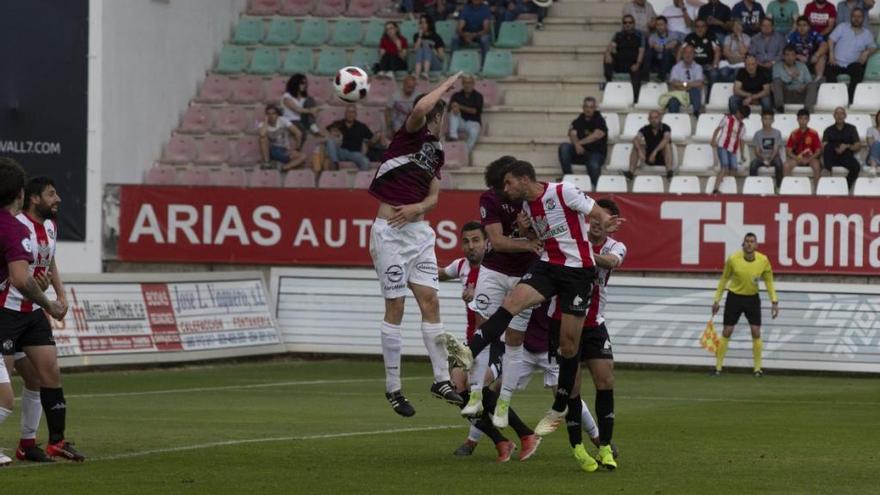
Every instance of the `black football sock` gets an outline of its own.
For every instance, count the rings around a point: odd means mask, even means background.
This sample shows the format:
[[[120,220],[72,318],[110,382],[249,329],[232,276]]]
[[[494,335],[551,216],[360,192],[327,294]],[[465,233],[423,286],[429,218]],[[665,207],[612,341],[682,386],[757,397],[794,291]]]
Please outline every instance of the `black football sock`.
[[[557,389],[554,402],[552,407],[555,411],[560,412],[564,411],[568,403],[570,397],[573,392],[573,388],[576,380],[576,376],[579,365],[579,360],[577,355],[570,358],[566,358],[560,355],[557,358],[559,365],[559,376]]]
[[[486,413],[474,424],[477,428],[492,439],[493,443],[497,444],[503,441],[507,441],[507,440],[496,427],[492,424],[491,419]]]
[[[49,443],[56,443],[64,439],[65,426],[66,420],[66,403],[64,397],[62,388],[40,388],[41,403],[44,411],[49,432]]]
[[[498,339],[503,332],[507,329],[513,317],[513,315],[505,309],[501,307],[487,320],[477,329],[468,345],[474,357],[475,357],[494,341]]]
[[[566,417],[566,423],[570,444],[573,449],[575,447],[583,442],[583,432],[581,423],[582,407],[582,402],[579,394],[577,397],[573,397],[568,400],[568,411]]]
[[[516,413],[512,407],[508,409],[508,422],[511,427],[516,433],[520,438],[532,435],[534,434],[534,431],[524,423],[521,419]]]
[[[482,389],[483,396],[482,400],[484,412],[484,415],[491,414],[493,413],[497,403],[498,395],[495,391],[487,386]]]
[[[469,390],[465,390],[461,392],[458,392],[461,397],[462,397],[463,401],[461,404],[459,404],[460,409],[463,409],[465,407],[469,400]]]
[[[614,402],[613,389],[609,390],[597,390],[595,405],[597,425],[599,429],[600,445],[608,445],[611,443],[614,424]]]

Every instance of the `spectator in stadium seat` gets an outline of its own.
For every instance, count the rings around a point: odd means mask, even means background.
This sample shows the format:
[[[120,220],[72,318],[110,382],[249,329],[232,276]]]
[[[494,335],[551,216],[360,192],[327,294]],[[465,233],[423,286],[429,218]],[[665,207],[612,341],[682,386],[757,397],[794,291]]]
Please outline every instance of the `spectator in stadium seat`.
[[[492,0],[492,4],[494,11],[496,20],[495,33],[500,32],[500,23],[516,20],[518,16],[524,13],[531,13],[537,16],[536,30],[543,30],[543,20],[546,15],[548,9],[545,7],[541,7],[535,4],[530,0]]]
[[[744,33],[741,21],[735,18],[732,22],[732,31],[730,35],[725,38],[722,47],[723,60],[719,64],[719,80],[726,82],[734,82],[737,71],[745,67],[744,61],[749,51],[751,43],[751,37]]]
[[[693,29],[695,19],[697,18],[698,10],[702,3],[698,0],[687,1],[683,0],[673,0],[673,4],[664,8],[660,15],[664,16],[667,20],[669,32],[678,32],[685,36],[691,33]]]
[[[339,161],[349,161],[354,162],[360,171],[369,170],[369,160],[367,156],[367,149],[370,144],[382,142],[382,137],[380,133],[374,133],[362,122],[357,120],[357,107],[353,103],[346,106],[344,119],[336,121],[326,127],[330,135],[326,142],[327,155],[332,164],[338,168]]]
[[[492,13],[490,7],[481,0],[470,0],[462,9],[459,14],[456,34],[453,38],[451,50],[454,51],[460,48],[467,47],[471,47],[475,44],[479,45],[481,53],[481,61],[489,49],[491,44],[491,27]]]
[[[667,170],[666,174],[667,180],[671,179],[674,173],[674,164],[672,156],[671,129],[668,125],[662,122],[661,112],[653,109],[649,114],[649,123],[641,128],[633,140],[633,147],[630,155],[629,170],[623,174],[628,180],[633,180],[635,171],[643,164],[653,166],[664,166]]]
[[[786,41],[784,36],[774,30],[774,21],[769,18],[764,18],[760,24],[760,33],[752,38],[749,53],[755,56],[760,67],[770,71],[774,64],[782,59],[783,54],[783,50],[786,45]]]
[[[670,92],[660,97],[660,106],[667,109],[671,113],[680,113],[681,107],[690,104],[693,108],[694,117],[698,117],[701,112],[703,98],[702,91],[704,84],[704,75],[702,67],[695,60],[694,47],[687,45],[682,48],[681,60],[672,69],[669,80]]]
[[[875,126],[868,129],[866,135],[866,140],[869,152],[868,151],[867,164],[871,167],[870,172],[872,176],[876,177],[878,173],[878,168],[880,168],[880,110],[875,114],[874,125]]]
[[[741,0],[735,4],[731,10],[731,15],[732,19],[739,19],[742,23],[744,32],[751,37],[757,35],[760,31],[761,20],[765,17],[763,6],[753,0]]]
[[[466,144],[469,152],[472,151],[480,135],[481,127],[481,118],[484,102],[482,94],[474,89],[475,81],[472,75],[467,74],[461,77],[462,89],[451,96],[449,111],[449,139],[454,141],[460,138],[459,131],[463,130],[466,136]]]
[[[676,62],[676,55],[680,46],[683,41],[684,35],[679,32],[672,32],[668,30],[667,19],[663,16],[657,16],[655,23],[655,32],[650,35],[648,39],[647,64],[649,72],[656,72],[661,81],[665,81],[671,69]]]
[[[453,0],[434,0],[433,4],[426,6],[426,14],[435,21],[443,21],[449,19],[455,12],[457,6],[457,2]]]
[[[585,164],[594,189],[598,181],[607,152],[607,135],[608,131],[606,121],[597,108],[597,100],[593,97],[587,97],[583,100],[582,113],[571,123],[568,133],[569,142],[561,143],[558,148],[558,157],[563,174],[572,174],[572,164]]]
[[[422,74],[426,80],[429,80],[429,71],[439,71],[443,70],[445,55],[445,46],[442,38],[436,33],[434,20],[429,15],[421,15],[419,21],[419,31],[414,35],[413,44],[413,50],[415,57],[415,77],[418,79]]]
[[[646,44],[646,35],[635,28],[635,21],[632,15],[625,15],[622,19],[622,30],[616,33],[606,49],[604,56],[604,77],[607,82],[612,81],[615,73],[629,73],[635,97],[637,101],[644,73],[643,67]]]
[[[408,71],[407,56],[408,42],[400,32],[399,27],[396,22],[390,21],[385,24],[385,32],[380,40],[379,51],[380,60],[374,68],[374,72],[379,75],[386,77],[393,78],[396,71]]]
[[[838,3],[836,8],[837,14],[836,24],[838,25],[851,22],[851,13],[853,9],[858,8],[862,9],[865,15],[867,16],[870,10],[875,4],[875,0],[843,0]]]
[[[306,155],[298,150],[303,135],[299,128],[281,115],[281,110],[276,104],[268,104],[265,109],[265,116],[258,126],[261,158],[263,168],[276,168],[271,164],[277,161],[279,170],[286,171],[300,167],[306,162]],[[291,146],[291,137],[292,137],[295,145]]]
[[[808,112],[812,112],[816,104],[819,82],[813,79],[806,65],[798,59],[794,47],[788,45],[784,50],[782,61],[775,64],[773,68],[773,80],[771,84],[771,90],[775,108],[778,113],[784,113],[784,104],[793,103],[802,103]]]
[[[719,0],[709,0],[709,2],[701,7],[698,12],[698,19],[706,21],[710,32],[720,41],[729,34],[732,26],[731,23],[732,13],[730,8]]]
[[[764,111],[773,109],[770,87],[771,80],[768,71],[758,65],[756,57],[750,54],[745,58],[745,67],[738,71],[734,85],[733,94],[729,99],[729,111],[732,115],[742,105],[750,106],[758,102]]]
[[[847,182],[850,189],[853,187],[861,169],[861,166],[855,156],[861,149],[861,144],[857,129],[853,125],[846,122],[846,110],[842,107],[837,107],[833,113],[835,123],[824,130],[822,140],[824,148],[823,153],[823,166],[831,174],[833,167],[843,167],[847,169]]]
[[[656,13],[651,3],[647,0],[633,0],[625,4],[622,9],[622,16],[632,16],[635,23],[635,28],[646,35],[653,30],[655,25]]]
[[[824,36],[812,30],[809,20],[806,16],[800,16],[796,22],[796,29],[788,37],[787,44],[795,49],[798,61],[803,62],[813,74],[815,80],[821,82],[824,78],[828,49],[828,45]]]
[[[766,11],[766,15],[774,20],[774,25],[777,32],[786,36],[794,29],[795,21],[799,15],[799,11],[798,4],[793,0],[773,0],[768,5]]]
[[[386,130],[389,136],[393,136],[396,131],[404,124],[409,114],[412,110],[416,96],[415,88],[417,84],[415,76],[407,75],[403,80],[401,86],[392,96],[389,100],[386,106],[385,118],[386,124]]]
[[[740,159],[745,159],[743,140],[745,121],[750,115],[750,107],[746,105],[740,105],[735,112],[727,114],[721,119],[712,136],[711,143],[715,148],[719,166],[719,171],[716,177],[715,187],[711,194],[717,194],[725,176],[735,174],[739,163],[738,154]]]
[[[716,36],[708,30],[708,25],[705,19],[699,19],[695,21],[695,27],[694,32],[685,37],[684,44],[693,48],[693,60],[702,67],[702,75],[705,79],[707,90],[706,96],[708,96],[708,92],[714,82],[719,80],[720,75],[719,68],[721,57],[721,44]],[[679,59],[683,58],[683,50],[679,55]]]
[[[783,174],[783,168],[781,152],[783,145],[783,137],[778,129],[773,128],[774,114],[773,110],[763,110],[761,116],[762,124],[762,128],[755,133],[752,142],[752,154],[753,158],[750,164],[749,176],[757,176],[761,167],[773,167],[775,180],[777,190],[781,185]]]
[[[822,143],[817,132],[809,127],[810,113],[805,109],[801,109],[797,113],[798,128],[790,134],[786,145],[787,155],[787,159],[784,165],[784,176],[790,176],[794,168],[798,166],[809,166],[813,172],[814,181],[817,182],[821,175],[821,165],[819,161],[819,152],[821,151]]]
[[[281,99],[282,116],[288,120],[300,130],[304,137],[308,131],[316,135],[320,134],[320,130],[316,123],[316,118],[320,110],[317,105],[314,99],[308,96],[308,78],[303,74],[298,73],[291,76],[287,82],[285,92]],[[304,139],[300,141],[299,149],[301,149]]]
[[[836,19],[837,15],[836,8],[830,3],[825,0],[814,0],[805,7],[803,15],[807,18],[813,31],[824,36],[827,39],[836,26]]]
[[[863,27],[864,13],[860,8],[852,9],[850,24],[840,24],[829,37],[829,63],[827,69],[827,77],[830,82],[837,82],[838,75],[849,74],[849,98],[851,103],[857,85],[863,81],[867,61],[877,49],[876,43],[870,30]]]

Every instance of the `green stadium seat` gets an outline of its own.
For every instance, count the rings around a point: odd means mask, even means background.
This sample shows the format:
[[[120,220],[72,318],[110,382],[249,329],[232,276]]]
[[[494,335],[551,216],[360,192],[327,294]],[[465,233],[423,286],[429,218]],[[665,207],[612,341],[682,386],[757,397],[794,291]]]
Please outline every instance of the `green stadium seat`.
[[[287,51],[281,73],[289,75],[297,73],[308,74],[313,70],[314,64],[313,52],[312,48],[304,47],[292,47]]]
[[[385,21],[381,19],[371,19],[367,25],[364,37],[361,43],[363,46],[372,47],[378,47],[382,36],[384,33],[384,27]]]
[[[865,80],[872,81],[880,81],[880,53],[876,53],[870,57],[866,66],[865,76]]]
[[[418,33],[418,24],[416,20],[406,20],[398,24],[400,31],[401,35],[407,40],[408,45],[412,45],[414,36],[417,31]]]
[[[329,37],[329,28],[326,20],[311,17],[307,17],[302,22],[298,44],[305,46],[319,46],[325,43]]]
[[[452,20],[436,21],[435,28],[436,33],[440,36],[444,43],[446,52],[449,52],[456,29],[456,21]]]
[[[232,45],[225,45],[221,50],[217,66],[215,72],[224,74],[239,73],[244,71],[247,66],[248,61],[246,49],[244,47]]]
[[[478,51],[472,50],[459,50],[453,52],[449,68],[448,73],[453,74],[460,71],[467,74],[475,74],[479,72],[480,64],[480,55]]]
[[[245,45],[251,45],[259,43],[263,37],[263,19],[254,17],[242,17],[235,26],[232,42],[236,44]]]
[[[510,49],[519,48],[528,42],[528,29],[526,23],[518,21],[502,22],[498,36],[494,46],[500,48],[508,48]]]
[[[347,19],[338,19],[335,24],[333,36],[329,44],[335,46],[354,46],[360,43],[363,34],[361,22],[359,20]]]
[[[288,45],[296,42],[297,32],[295,19],[286,17],[273,17],[270,23],[268,31],[262,43],[269,45]]]
[[[248,72],[252,74],[256,74],[265,75],[277,73],[281,64],[280,53],[277,47],[258,47],[253,52]]]
[[[332,47],[334,48],[323,48],[320,53],[318,59],[317,66],[313,72],[314,74],[322,76],[333,76],[339,69],[348,65],[347,55],[344,49]]]
[[[484,63],[482,72],[482,76],[488,78],[503,78],[513,75],[514,69],[514,65],[513,56],[511,52],[507,50],[498,50],[494,49],[487,52]]]
[[[353,54],[351,65],[362,68],[369,73],[371,73],[375,64],[379,61],[378,51],[374,48],[366,47],[356,47]]]

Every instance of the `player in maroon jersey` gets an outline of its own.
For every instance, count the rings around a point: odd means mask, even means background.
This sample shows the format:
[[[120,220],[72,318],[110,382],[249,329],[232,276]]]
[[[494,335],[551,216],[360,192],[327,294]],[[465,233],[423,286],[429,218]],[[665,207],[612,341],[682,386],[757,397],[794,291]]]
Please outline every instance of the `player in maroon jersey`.
[[[401,392],[400,367],[402,342],[401,325],[407,291],[412,291],[422,313],[422,336],[432,364],[434,380],[430,390],[434,396],[458,405],[464,402],[450,382],[446,348],[437,338],[443,332],[438,303],[438,270],[435,251],[435,233],[424,217],[437,205],[440,191],[440,170],[444,163],[444,155],[440,139],[446,106],[442,98],[460,76],[459,72],[428,93],[419,96],[405,123],[394,135],[368,191],[381,202],[371,230],[370,250],[385,302],[385,315],[380,330],[386,377],[386,397],[395,412],[407,418],[416,412]]]

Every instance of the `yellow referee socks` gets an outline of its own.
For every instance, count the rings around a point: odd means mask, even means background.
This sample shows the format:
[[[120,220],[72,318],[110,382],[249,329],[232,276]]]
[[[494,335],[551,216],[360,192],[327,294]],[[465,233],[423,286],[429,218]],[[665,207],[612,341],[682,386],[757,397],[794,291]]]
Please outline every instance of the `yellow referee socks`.
[[[762,342],[761,338],[753,338],[752,343],[752,349],[754,364],[754,372],[761,371],[762,367]]]
[[[716,370],[721,371],[723,364],[724,359],[728,349],[729,338],[722,335],[720,338],[718,347],[716,351]]]

